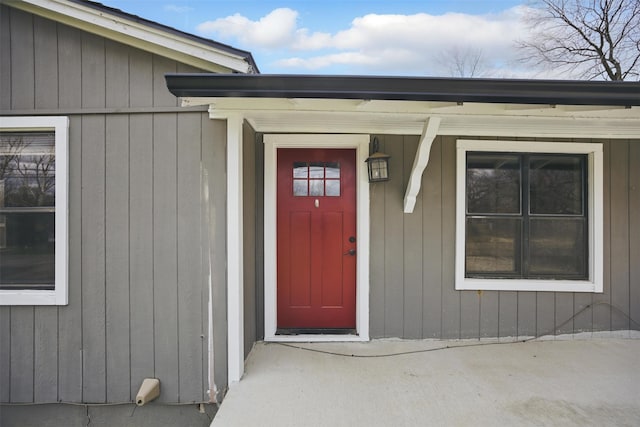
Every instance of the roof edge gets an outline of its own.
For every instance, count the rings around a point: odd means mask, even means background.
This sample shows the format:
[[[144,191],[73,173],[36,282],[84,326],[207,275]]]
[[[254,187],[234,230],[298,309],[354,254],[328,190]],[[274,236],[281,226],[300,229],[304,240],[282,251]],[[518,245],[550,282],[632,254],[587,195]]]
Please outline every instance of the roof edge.
[[[0,0],[0,3],[53,20],[120,42],[198,67],[211,71],[222,72],[259,73],[258,68],[250,52],[239,49],[182,31],[93,1],[83,0]]]
[[[501,79],[360,76],[278,75],[202,74],[171,73],[165,75],[169,91],[177,97],[223,97],[272,98],[301,98],[426,101],[502,103],[509,104],[586,105],[605,105],[629,107],[640,106],[640,82]]]

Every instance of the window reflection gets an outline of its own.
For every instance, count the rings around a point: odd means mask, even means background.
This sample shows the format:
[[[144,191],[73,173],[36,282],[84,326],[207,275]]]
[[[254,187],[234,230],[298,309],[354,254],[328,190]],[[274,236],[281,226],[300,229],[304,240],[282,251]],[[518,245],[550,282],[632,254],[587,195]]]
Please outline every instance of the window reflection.
[[[520,272],[519,251],[521,236],[521,220],[514,218],[468,218],[466,230],[466,270],[468,274],[480,273],[484,275],[499,274],[515,274]]]
[[[293,177],[296,178],[307,178],[308,176],[308,164],[305,162],[294,162],[293,169]]]
[[[54,289],[55,275],[55,138],[54,132],[1,132],[0,137],[0,288]]]
[[[491,277],[581,279],[588,276],[588,218],[584,207],[587,188],[586,175],[586,156],[542,153],[510,153],[468,152],[466,178],[466,277]]]
[[[311,162],[309,168],[309,177],[312,178],[324,178],[324,163],[320,162]]]
[[[335,179],[340,178],[340,164],[337,162],[330,162],[326,164],[326,178],[329,179]]]
[[[28,288],[33,289],[53,289],[55,280],[55,213],[32,213],[0,214],[0,284],[2,288],[21,287],[25,285],[35,285]]]
[[[584,157],[566,156],[531,156],[529,174],[530,180],[530,213],[535,214],[558,214],[581,215],[583,210],[583,183]],[[550,187],[554,191],[549,191]]]
[[[585,239],[585,226],[583,218],[545,218],[537,219],[531,219],[530,244],[530,274],[549,275],[583,275],[586,268]]]
[[[324,196],[324,180],[313,180],[313,179],[309,181],[309,195],[312,196]]]
[[[340,181],[338,180],[327,180],[326,183],[326,196],[340,196]]]
[[[293,183],[294,185],[294,196],[307,196],[308,194],[308,182],[305,178],[305,180],[295,179]]]
[[[478,154],[468,154],[467,163],[467,208],[469,213],[520,213],[520,160],[517,156],[497,154],[492,155]]]
[[[11,207],[55,207],[55,170],[54,135],[50,133],[29,134],[25,133],[3,133],[0,142],[0,208]]]

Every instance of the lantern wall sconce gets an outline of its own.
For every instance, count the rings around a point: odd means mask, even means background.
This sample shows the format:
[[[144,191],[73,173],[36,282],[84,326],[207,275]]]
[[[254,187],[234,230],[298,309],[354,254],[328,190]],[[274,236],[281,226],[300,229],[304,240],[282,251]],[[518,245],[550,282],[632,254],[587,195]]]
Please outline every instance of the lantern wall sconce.
[[[366,160],[368,167],[368,174],[369,182],[381,182],[389,180],[389,160],[390,156],[384,153],[378,152],[378,138],[374,136],[373,143],[373,152]]]

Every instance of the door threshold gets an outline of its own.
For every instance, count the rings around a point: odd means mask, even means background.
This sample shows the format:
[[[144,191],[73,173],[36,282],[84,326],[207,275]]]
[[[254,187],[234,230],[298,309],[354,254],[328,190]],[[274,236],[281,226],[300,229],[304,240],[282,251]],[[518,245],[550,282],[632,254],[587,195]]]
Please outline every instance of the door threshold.
[[[266,342],[365,342],[369,341],[369,338],[358,334],[355,331],[351,334],[315,334],[305,333],[294,335],[287,335],[269,334],[265,335],[264,340]]]
[[[337,328],[278,328],[276,331],[276,335],[285,335],[289,336],[294,335],[357,335],[356,331],[355,329]]]

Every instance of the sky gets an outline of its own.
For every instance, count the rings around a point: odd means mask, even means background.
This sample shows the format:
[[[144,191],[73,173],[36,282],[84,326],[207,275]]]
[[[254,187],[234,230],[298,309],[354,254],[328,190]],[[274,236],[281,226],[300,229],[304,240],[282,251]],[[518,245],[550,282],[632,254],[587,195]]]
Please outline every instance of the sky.
[[[524,78],[548,77],[520,63],[516,42],[527,38],[528,31],[521,18],[531,11],[524,0],[197,0],[101,0],[104,4],[180,30],[215,40],[252,53],[262,74],[320,74]],[[471,76],[472,64],[477,62],[477,66]]]

